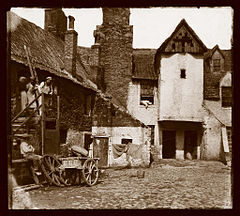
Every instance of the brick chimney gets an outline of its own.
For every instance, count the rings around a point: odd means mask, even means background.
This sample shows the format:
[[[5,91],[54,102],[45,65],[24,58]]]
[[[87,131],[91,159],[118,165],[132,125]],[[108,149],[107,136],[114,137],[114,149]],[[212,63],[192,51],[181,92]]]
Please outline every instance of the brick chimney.
[[[121,106],[127,107],[128,93],[128,86],[132,79],[132,56],[133,50],[132,46],[133,38],[133,27],[129,24],[130,12],[130,8],[102,8],[103,16],[103,21],[102,25],[96,27],[96,29],[94,32],[95,44],[100,44],[100,53],[97,45],[91,48],[96,51],[94,52],[99,54],[99,58],[96,59],[99,63],[101,70],[101,76],[104,80],[105,92],[110,94],[118,101]]]
[[[64,53],[65,57],[64,58],[64,62],[65,70],[71,73],[73,77],[76,77],[76,66],[77,48],[77,39],[78,35],[76,31],[74,29],[74,21],[75,21],[74,17],[70,16],[68,16],[69,22],[69,27],[67,31],[65,33],[65,42]]]
[[[67,30],[67,18],[61,8],[53,8],[49,9],[45,9],[45,17],[44,30],[45,30],[64,40],[65,31]]]

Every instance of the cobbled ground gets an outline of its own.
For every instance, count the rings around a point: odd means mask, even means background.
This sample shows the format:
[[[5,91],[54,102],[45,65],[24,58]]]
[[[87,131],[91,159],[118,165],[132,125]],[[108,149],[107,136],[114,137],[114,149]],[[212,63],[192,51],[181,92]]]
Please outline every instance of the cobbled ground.
[[[33,203],[38,209],[160,209],[164,208],[171,209],[227,209],[232,208],[231,183],[231,169],[219,162],[207,161],[198,161],[162,160],[159,162],[153,162],[150,168],[112,169],[107,169],[101,176],[97,185],[91,187],[83,186],[56,187],[52,186],[30,191],[30,196]],[[145,178],[139,178],[137,174],[139,170],[145,171]]]

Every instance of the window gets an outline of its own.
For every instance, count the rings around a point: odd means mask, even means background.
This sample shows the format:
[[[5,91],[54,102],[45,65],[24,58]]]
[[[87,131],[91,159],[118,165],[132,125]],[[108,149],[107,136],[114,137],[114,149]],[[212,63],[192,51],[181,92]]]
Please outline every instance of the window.
[[[124,138],[121,140],[121,144],[125,144],[132,143],[132,139],[128,139]]]
[[[230,87],[222,87],[222,107],[231,107],[232,105],[232,88]]]
[[[227,131],[228,143],[230,147],[232,144],[232,128],[231,127],[227,127]]]
[[[140,86],[141,89],[140,94],[140,104],[147,106],[150,105],[154,104],[154,86],[149,83],[141,83]]]
[[[179,70],[181,71],[180,76],[180,78],[186,78],[186,70],[184,69]]]
[[[220,69],[220,59],[213,59],[213,70],[215,71],[219,71]]]

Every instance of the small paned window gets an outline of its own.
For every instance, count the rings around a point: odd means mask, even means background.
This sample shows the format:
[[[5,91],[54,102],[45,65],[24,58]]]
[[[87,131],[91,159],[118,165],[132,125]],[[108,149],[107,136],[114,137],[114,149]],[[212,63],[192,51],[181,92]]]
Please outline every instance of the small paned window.
[[[180,72],[180,78],[186,78],[186,70],[185,69],[181,69]]]
[[[140,86],[141,90],[140,95],[140,104],[146,104],[147,106],[150,105],[154,104],[154,86],[150,84],[146,83],[141,83]]]
[[[219,71],[220,69],[220,59],[213,59],[213,70],[215,71]]]
[[[222,87],[222,107],[231,107],[232,105],[232,88],[230,87]]]

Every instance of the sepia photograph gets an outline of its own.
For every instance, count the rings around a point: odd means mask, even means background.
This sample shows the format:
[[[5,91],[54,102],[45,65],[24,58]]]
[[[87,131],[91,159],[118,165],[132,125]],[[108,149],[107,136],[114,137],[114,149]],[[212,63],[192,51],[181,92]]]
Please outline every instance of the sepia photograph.
[[[80,210],[95,209],[233,209],[232,168],[232,119],[233,27],[234,11],[232,7],[162,7],[134,8],[128,7],[76,8],[13,7],[6,13],[7,43],[7,66],[9,107],[8,162],[8,210],[26,209],[76,209]]]

